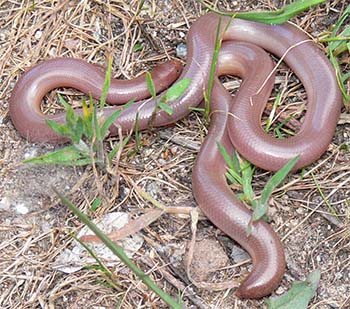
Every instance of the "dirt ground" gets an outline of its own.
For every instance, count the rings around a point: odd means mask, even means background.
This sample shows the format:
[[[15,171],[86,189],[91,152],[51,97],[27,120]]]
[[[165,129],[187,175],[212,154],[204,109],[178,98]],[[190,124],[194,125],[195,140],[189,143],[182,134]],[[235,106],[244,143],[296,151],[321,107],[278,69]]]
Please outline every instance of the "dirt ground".
[[[57,146],[29,143],[18,134],[11,123],[8,111],[8,101],[16,80],[29,67],[41,61],[59,56],[79,58],[105,66],[108,54],[112,54],[114,77],[127,79],[147,70],[168,57],[175,57],[176,46],[185,42],[189,26],[206,10],[197,0],[180,0],[146,1],[138,13],[139,1],[0,1],[0,249],[0,308],[126,308],[167,308],[167,306],[125,267],[119,263],[108,263],[119,285],[112,288],[102,271],[89,267],[67,273],[57,266],[66,259],[61,254],[74,246],[70,232],[78,232],[82,225],[58,200],[51,188],[54,187],[63,192],[93,218],[99,219],[112,212],[128,213],[133,219],[154,206],[135,190],[135,184],[165,206],[177,206],[186,209],[197,206],[191,191],[191,170],[202,140],[206,133],[202,114],[194,113],[169,128],[140,134],[143,146],[139,154],[129,155],[135,144],[133,138],[125,148],[117,166],[119,182],[104,173],[95,174],[92,169],[54,166],[36,166],[20,164],[22,160],[57,148]],[[302,178],[300,173],[289,176],[283,187],[275,192],[270,202],[271,223],[282,239],[285,249],[287,269],[280,286],[273,294],[280,295],[290,288],[292,281],[303,280],[314,269],[321,269],[321,280],[315,296],[310,303],[310,308],[350,308],[350,236],[349,223],[350,213],[349,116],[343,107],[341,120],[329,149],[320,159],[305,170]],[[166,214],[138,233],[139,246],[133,245],[133,260],[156,281],[159,286],[174,298],[180,296],[188,308],[262,308],[265,300],[240,300],[235,297],[234,290],[209,291],[191,284],[185,266],[188,245],[192,236],[191,219],[185,212],[181,214]],[[250,266],[249,256],[208,221],[201,218],[197,226],[197,248],[190,274],[197,280],[214,283],[240,279],[248,273]],[[345,1],[328,1],[291,20],[317,39],[323,33],[330,30],[345,9]],[[277,79],[290,82],[276,84],[276,91],[285,87],[284,102],[294,102],[279,108],[287,115],[294,113],[307,101],[303,88],[293,74],[283,66],[277,72]],[[290,2],[275,0],[253,1],[219,1],[219,8],[241,10],[278,8]],[[271,173],[257,169],[254,178],[254,190],[258,196]],[[88,212],[89,206],[102,191],[107,195],[96,212]],[[59,90],[74,103],[79,103],[79,96],[70,89]],[[58,107],[55,90],[47,98],[47,104]],[[342,68],[348,72],[349,55],[344,54]],[[293,120],[292,129],[298,127],[303,118],[301,114]],[[236,84],[224,79],[228,87]],[[107,141],[107,146],[116,140],[112,138]]]

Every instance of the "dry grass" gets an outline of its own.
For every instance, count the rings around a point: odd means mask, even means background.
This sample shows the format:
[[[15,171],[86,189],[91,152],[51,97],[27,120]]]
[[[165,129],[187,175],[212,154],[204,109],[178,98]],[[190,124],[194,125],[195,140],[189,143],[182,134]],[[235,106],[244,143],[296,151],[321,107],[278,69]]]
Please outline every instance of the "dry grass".
[[[145,1],[146,9],[138,12],[139,1],[68,1],[36,1],[32,10],[32,1],[15,1],[0,1],[0,130],[0,179],[0,308],[115,308],[120,300],[122,308],[165,308],[166,306],[124,267],[119,265],[111,268],[120,284],[119,289],[112,289],[97,282],[106,278],[97,270],[81,270],[72,274],[63,274],[52,267],[57,256],[66,248],[71,246],[70,230],[77,231],[82,226],[68,211],[59,205],[50,187],[54,186],[65,192],[85,211],[98,194],[97,182],[108,195],[100,209],[91,215],[98,218],[111,211],[125,211],[137,216],[152,205],[143,199],[134,188],[135,183],[159,202],[167,206],[196,206],[191,191],[191,170],[198,147],[206,132],[200,114],[193,114],[170,128],[155,132],[142,133],[143,149],[139,155],[128,157],[128,152],[133,149],[134,141],[130,142],[122,154],[118,167],[119,191],[115,186],[115,179],[101,173],[96,177],[91,169],[80,169],[53,167],[25,167],[18,163],[26,156],[51,150],[52,146],[30,144],[17,135],[8,116],[8,99],[15,82],[24,70],[37,62],[57,56],[82,58],[104,66],[108,55],[113,54],[115,78],[130,78],[149,68],[157,61],[174,56],[175,46],[184,41],[190,24],[204,11],[197,1]],[[274,226],[285,243],[288,269],[277,294],[284,292],[293,280],[301,280],[314,268],[322,269],[322,277],[317,296],[312,300],[311,308],[350,308],[349,210],[350,176],[349,153],[339,146],[349,143],[349,116],[344,114],[328,152],[306,172],[302,178],[297,175],[290,176],[289,180],[271,199],[271,214]],[[182,261],[188,242],[191,238],[191,221],[188,216],[165,215],[143,231],[144,245],[133,257],[134,261],[152,276],[165,291],[175,297],[180,289],[184,302],[193,308],[261,308],[263,301],[237,300],[232,291],[210,292],[192,287],[185,273],[185,265]],[[306,31],[316,36],[334,24],[341,14],[346,2],[334,0],[301,15],[293,21]],[[290,129],[298,129],[303,114],[299,112],[306,102],[305,94],[297,79],[283,67],[278,73],[278,89],[284,89],[284,101],[293,100],[294,104],[282,107],[279,112],[283,116],[295,114]],[[218,239],[225,255],[234,249],[231,241],[208,222],[202,220],[198,226],[198,239]],[[243,267],[225,267],[206,278],[211,282],[227,281],[246,273],[249,263],[243,263]],[[238,7],[268,9],[282,5],[289,1],[239,1],[234,1]],[[260,170],[253,180],[257,192],[262,189],[268,175]],[[134,53],[133,48],[136,43],[143,43],[143,49]],[[49,104],[55,104],[55,92],[48,97]],[[230,1],[223,1],[222,8],[229,8]],[[228,82],[228,86],[235,86],[237,82]],[[71,100],[77,101],[73,93]]]

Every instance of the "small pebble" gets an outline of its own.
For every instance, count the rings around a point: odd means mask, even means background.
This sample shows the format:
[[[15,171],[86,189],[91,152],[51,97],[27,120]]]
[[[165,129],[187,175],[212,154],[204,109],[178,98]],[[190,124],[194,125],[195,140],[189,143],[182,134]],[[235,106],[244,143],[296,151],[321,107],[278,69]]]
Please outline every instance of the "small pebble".
[[[37,31],[36,31],[34,36],[35,38],[35,39],[39,40],[42,36],[42,32],[43,31],[39,30]]]
[[[177,45],[176,50],[176,55],[178,58],[185,59],[187,55],[187,45],[183,43],[179,43],[181,44]]]
[[[57,55],[57,51],[56,47],[52,47],[49,51],[49,55],[53,57],[56,57]]]
[[[37,156],[37,150],[36,148],[32,148],[28,150],[24,155],[24,159],[29,159],[33,158]]]
[[[26,204],[21,203],[16,205],[16,209],[17,213],[21,214],[23,215],[28,213],[29,211],[28,207],[26,206],[24,205]]]
[[[187,35],[183,32],[181,31],[180,30],[179,35],[182,39],[183,38]]]

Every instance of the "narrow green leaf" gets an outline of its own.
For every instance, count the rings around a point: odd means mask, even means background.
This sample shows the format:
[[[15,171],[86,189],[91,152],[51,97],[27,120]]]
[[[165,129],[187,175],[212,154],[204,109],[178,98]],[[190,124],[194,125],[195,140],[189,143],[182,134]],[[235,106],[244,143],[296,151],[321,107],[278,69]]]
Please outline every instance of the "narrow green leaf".
[[[82,118],[80,116],[77,120],[75,125],[73,129],[72,127],[72,136],[71,138],[74,144],[78,144],[81,139],[84,132],[84,123]]]
[[[148,88],[149,91],[152,97],[155,98],[156,96],[156,92],[154,83],[152,78],[151,73],[147,72],[146,73],[146,81]]]
[[[340,28],[350,13],[350,6],[347,6],[342,15],[338,20],[332,32],[330,37],[333,38],[337,37],[337,34],[340,29]],[[330,52],[331,51],[333,51],[340,46],[338,45],[342,43],[343,42],[331,42],[328,44]],[[346,27],[340,35],[342,36],[346,36],[350,34],[349,24]]]
[[[347,93],[344,83],[341,82],[342,78],[341,68],[340,67],[337,59],[334,55],[332,51],[331,53],[330,51],[329,58],[332,64],[336,71],[337,78],[338,84],[341,90],[343,97],[343,98],[347,103],[349,100],[349,96]]]
[[[217,62],[220,49],[221,45],[221,36],[220,38],[221,23],[222,21],[220,17],[218,23],[216,30],[215,43],[211,66],[210,69],[209,79],[207,89],[207,91],[205,91],[204,99],[205,109],[205,118],[208,122],[209,120],[210,110],[210,106],[211,94],[214,83],[214,82],[216,75]],[[229,23],[225,26],[228,27]]]
[[[274,130],[275,134],[276,135],[278,139],[283,139],[284,138],[281,132],[280,127],[279,125],[278,128],[277,126]]]
[[[91,163],[91,159],[87,158],[83,155],[73,146],[69,146],[64,148],[33,158],[28,159],[23,161],[24,163],[45,164],[57,164],[62,165],[79,166],[89,164]]]
[[[119,142],[116,146],[116,147],[113,148],[108,155],[108,158],[110,162],[113,158],[114,158],[118,151],[120,147],[120,143]],[[122,147],[126,147],[125,146],[129,141],[131,137],[130,135],[129,135],[124,138],[122,143]]]
[[[316,186],[317,190],[325,203],[329,209],[331,213],[335,218],[340,219],[338,214],[333,206],[327,198],[322,189],[319,183],[313,173],[311,171],[311,175],[314,182]]]
[[[49,119],[46,119],[46,122],[50,127],[53,130],[57,133],[63,136],[68,137],[70,136],[70,129],[64,124],[60,124],[53,121]]]
[[[341,90],[343,97],[344,104],[348,106],[350,97],[348,91],[346,90],[345,83],[347,79],[343,74],[337,59],[336,55],[348,49],[350,53],[350,43],[346,40],[340,40],[342,41],[336,40],[338,41],[333,41],[329,42],[328,47],[328,52],[329,58],[336,72],[338,84]],[[337,22],[331,34],[330,39],[337,38],[337,34],[340,28],[350,14],[350,6],[347,6],[339,20]],[[345,29],[343,31],[339,36],[350,36],[350,26],[346,25]]]
[[[102,201],[101,197],[96,197],[92,204],[90,208],[90,210],[94,212],[94,210],[95,212],[100,205],[101,205]]]
[[[219,142],[217,142],[217,147],[218,145],[219,150],[225,161],[228,166],[228,168],[232,170],[237,173],[239,170],[240,169],[236,169],[236,167],[231,157],[228,153],[223,145]]]
[[[145,0],[141,0],[138,5],[138,6],[135,16],[139,16],[139,15],[144,8],[143,7]]]
[[[231,177],[233,177],[238,184],[242,185],[243,182],[242,177],[239,173],[232,169],[228,169],[228,172]]]
[[[350,71],[342,75],[341,83],[342,82],[343,83],[350,78]],[[349,49],[350,47],[350,42],[349,44]]]
[[[236,178],[231,175],[230,171],[232,170],[229,170],[229,172],[226,172],[225,175],[231,185],[232,184],[238,185],[240,184],[236,179]]]
[[[172,102],[177,99],[181,97],[188,88],[191,82],[191,80],[190,78],[186,78],[177,82],[168,89],[165,94],[165,102],[168,102],[166,103]]]
[[[112,56],[109,56],[108,58],[107,69],[104,82],[102,89],[100,100],[100,108],[103,109],[105,105],[106,101],[106,100],[110,86],[111,77],[112,61]]]
[[[286,293],[281,296],[277,297],[272,297],[266,301],[268,309],[306,309],[308,306],[308,304],[313,297],[315,293],[319,283],[321,275],[319,270],[317,269],[310,273],[305,282],[298,281],[292,282],[292,288]]]
[[[101,132],[101,128],[98,120],[97,109],[95,106],[92,110],[92,128],[97,142],[101,142],[103,139]],[[90,102],[93,102],[93,99],[90,93]]]
[[[268,199],[272,193],[275,188],[282,182],[295,165],[299,159],[299,156],[296,156],[296,157],[292,159],[281,168],[277,173],[273,175],[265,186],[262,193],[260,201],[261,204],[267,204]]]
[[[247,161],[243,161],[243,163],[241,165],[242,182],[244,195],[245,197],[245,201],[251,203],[251,200],[252,202],[254,198],[254,194],[252,186],[252,179],[254,171],[251,164]]]
[[[106,137],[108,130],[110,127],[119,116],[121,114],[122,110],[116,110],[106,119],[100,129],[102,139]]]
[[[72,108],[70,108],[66,110],[66,123],[67,127],[68,127],[72,130],[76,124],[77,118],[77,116]]]
[[[254,204],[252,217],[252,221],[256,221],[260,220],[263,216],[267,214],[268,209],[268,205],[266,203],[262,203],[259,201],[253,201],[255,202]]]
[[[97,265],[88,265],[84,266],[84,268],[94,270],[98,270],[100,271],[108,277],[113,283],[114,284],[110,286],[113,288],[115,288],[119,291],[122,289],[119,287],[119,283],[116,278],[110,270],[103,263],[97,255],[87,244],[83,242],[77,237],[73,233],[69,233],[73,239],[79,243],[90,255],[96,261]]]
[[[136,152],[138,152],[140,150],[141,146],[140,138],[139,125],[139,112],[136,113],[134,129],[135,135],[135,139],[136,143],[135,147]]]
[[[75,112],[71,105],[67,103],[63,97],[59,94],[58,93],[58,98],[60,102],[64,107],[66,110],[66,126],[72,130],[72,129],[75,125],[78,118],[78,116]]]
[[[350,43],[348,43],[350,40],[350,25],[349,25],[342,31],[343,32],[336,37],[332,39],[335,39],[330,43],[336,43],[332,49],[331,49],[334,53],[337,56],[344,52],[348,51],[347,45]]]
[[[277,107],[280,105],[282,97],[282,91],[279,91],[277,95],[275,100],[273,106],[266,123],[265,132],[268,132],[270,129],[273,119],[274,116],[276,112]]]
[[[136,43],[133,47],[133,52],[136,52],[142,50],[144,46],[142,43]]]
[[[104,287],[111,289],[115,289],[116,287],[117,286],[113,285],[109,282],[104,281],[97,278],[96,277],[95,282],[98,284]],[[121,288],[117,289],[120,290],[120,289]]]
[[[189,110],[194,111],[201,112],[205,112],[205,108],[195,107],[190,106],[189,109]]]
[[[322,3],[327,1],[325,0],[302,0],[296,1],[291,3],[280,9],[275,11],[268,11],[246,12],[239,12],[227,13],[221,12],[211,7],[202,1],[199,1],[212,11],[213,11],[221,15],[227,16],[231,16],[243,19],[250,20],[263,23],[272,24],[279,24],[283,23],[287,21],[291,18],[311,7]]]
[[[134,102],[136,100],[130,100],[129,102],[125,104],[122,108],[113,112],[103,123],[100,129],[100,133],[102,138],[104,138],[106,135],[110,127],[119,116],[122,112],[124,110],[131,106]]]
[[[70,104],[66,102],[66,101],[62,96],[62,95],[58,93],[58,95],[57,93],[59,101],[67,111],[68,110],[70,109],[73,110]]]
[[[83,213],[67,198],[56,190],[57,189],[53,188],[54,191],[58,196],[63,204],[67,206],[84,224],[90,228],[113,253],[127,266],[132,270],[137,277],[141,280],[153,291],[167,303],[171,308],[178,309],[182,308],[180,304],[179,304],[161,289],[135,264],[130,260],[121,247],[114,242],[101,230]]]
[[[168,115],[172,115],[173,114],[173,110],[172,109],[167,103],[160,101],[158,104],[159,108],[166,112]]]

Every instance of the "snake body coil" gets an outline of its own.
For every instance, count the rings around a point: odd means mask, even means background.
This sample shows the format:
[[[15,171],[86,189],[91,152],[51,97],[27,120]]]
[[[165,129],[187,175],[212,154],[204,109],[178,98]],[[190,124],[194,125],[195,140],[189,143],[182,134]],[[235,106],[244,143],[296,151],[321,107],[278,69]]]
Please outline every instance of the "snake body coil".
[[[211,97],[213,114],[208,135],[202,146],[193,171],[193,191],[199,205],[213,223],[244,247],[252,257],[253,263],[252,271],[236,292],[242,298],[259,298],[269,294],[277,287],[284,273],[285,263],[283,248],[279,239],[269,225],[263,221],[255,222],[252,234],[247,236],[246,229],[251,216],[250,212],[232,193],[226,184],[224,176],[226,168],[216,144],[219,140],[230,152],[235,148],[249,161],[261,168],[274,171],[279,169],[288,161],[297,155],[301,155],[295,170],[307,165],[321,156],[330,143],[335,130],[341,107],[341,96],[334,71],[328,60],[311,40],[298,29],[290,24],[278,25],[268,25],[223,17],[220,34],[224,42],[219,57],[218,74],[236,74],[243,78],[242,86],[234,101],[216,79]],[[65,114],[61,113],[50,116],[43,115],[39,108],[44,95],[55,87],[74,87],[98,97],[104,80],[101,69],[79,60],[69,59],[55,59],[39,64],[23,75],[14,88],[10,101],[10,115],[15,126],[24,137],[36,142],[63,142],[62,138],[47,126],[45,119],[49,118],[61,123],[65,122]],[[307,111],[300,131],[293,137],[281,140],[275,139],[264,132],[260,125],[262,113],[273,84],[271,73],[273,69],[270,59],[262,49],[283,58],[302,82],[306,90],[308,99]],[[186,116],[190,111],[189,107],[198,105],[203,100],[203,90],[207,86],[219,19],[218,15],[210,13],[199,18],[191,27],[188,37],[188,58],[180,78],[191,78],[191,86],[181,98],[169,104],[174,114],[170,116],[163,111],[158,112],[154,120],[154,126],[168,125]],[[111,130],[111,134],[116,134],[116,126],[120,125],[124,131],[132,130],[137,112],[139,113],[139,129],[146,129],[155,107],[154,100],[137,102],[123,111]],[[126,82],[114,81],[108,100],[118,104],[134,98],[140,99],[145,98],[147,91],[143,78]],[[165,89],[176,77],[180,69],[178,62],[170,62],[156,69],[152,76],[160,90]],[[112,106],[105,109],[106,117],[121,107]]]

